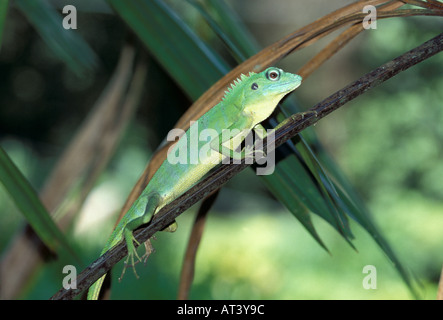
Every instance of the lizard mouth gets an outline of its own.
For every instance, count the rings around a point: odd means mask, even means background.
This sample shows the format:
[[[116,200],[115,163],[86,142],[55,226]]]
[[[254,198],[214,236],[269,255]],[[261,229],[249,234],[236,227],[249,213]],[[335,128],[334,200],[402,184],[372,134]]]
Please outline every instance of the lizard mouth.
[[[274,87],[276,91],[278,91],[282,93],[286,93],[290,92],[294,90],[301,85],[302,79],[302,77],[298,75],[294,75],[290,80],[284,81],[279,82],[274,84],[273,87]]]

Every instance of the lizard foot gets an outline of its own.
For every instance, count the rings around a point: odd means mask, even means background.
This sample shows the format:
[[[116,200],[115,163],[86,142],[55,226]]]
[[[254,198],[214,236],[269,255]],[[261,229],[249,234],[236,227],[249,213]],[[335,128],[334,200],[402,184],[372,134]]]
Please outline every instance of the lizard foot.
[[[123,278],[127,268],[130,267],[134,268],[133,269],[134,274],[138,280],[139,278],[139,277],[136,271],[135,265],[142,261],[134,261],[134,254],[132,253],[130,253],[124,263],[124,266],[121,275],[118,279],[119,283]],[[131,260],[131,264],[129,264],[129,260]]]
[[[244,151],[244,155],[245,163],[252,164],[254,160],[254,153],[256,150],[254,151],[254,145],[246,145]]]
[[[123,268],[122,273],[119,279],[119,283],[122,280],[127,268],[128,267],[132,267],[135,275],[137,279],[139,278],[138,274],[137,274],[135,266],[137,262],[142,262],[142,260],[139,256],[134,245],[134,241],[138,246],[140,245],[133,235],[132,232],[128,232],[125,236],[127,246],[128,250],[128,256],[124,263],[124,267]],[[135,257],[136,257],[138,261],[135,261]],[[130,262],[131,264],[128,263]]]
[[[142,258],[145,265],[146,265],[147,261],[149,257],[155,250],[152,245],[150,239],[145,242],[144,241],[145,250],[146,250],[144,255],[140,258]],[[151,237],[154,239],[155,239],[155,237]]]
[[[118,280],[120,282],[123,278],[127,268],[132,267],[135,275],[138,280],[139,278],[135,267],[139,262],[143,262],[146,266],[147,261],[149,257],[155,250],[152,245],[150,239],[145,242],[144,243],[145,250],[146,250],[142,257],[139,256],[135,248],[129,253],[127,259],[125,260],[123,269],[121,275]],[[140,244],[133,237],[133,241],[137,243],[138,246]],[[150,238],[155,240],[155,237]]]

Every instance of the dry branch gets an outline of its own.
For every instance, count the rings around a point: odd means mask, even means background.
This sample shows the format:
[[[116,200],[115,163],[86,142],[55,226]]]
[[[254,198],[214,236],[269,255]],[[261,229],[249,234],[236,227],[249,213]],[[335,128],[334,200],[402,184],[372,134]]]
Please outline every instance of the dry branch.
[[[277,147],[306,128],[314,124],[319,120],[365,92],[375,87],[399,73],[413,66],[443,50],[443,33],[370,72],[324,100],[309,110],[314,113],[303,117],[297,114],[287,119],[284,124],[275,132],[275,147]],[[249,165],[243,163],[235,165],[222,165],[215,172],[159,211],[150,223],[136,231],[134,235],[138,242],[142,243],[150,238],[157,232],[163,229],[173,222],[181,213],[222,186],[230,179]],[[62,289],[54,295],[51,299],[72,299],[86,289],[113,266],[127,255],[126,246],[123,242],[99,258],[83,271],[79,275],[77,279],[77,289],[66,290]]]

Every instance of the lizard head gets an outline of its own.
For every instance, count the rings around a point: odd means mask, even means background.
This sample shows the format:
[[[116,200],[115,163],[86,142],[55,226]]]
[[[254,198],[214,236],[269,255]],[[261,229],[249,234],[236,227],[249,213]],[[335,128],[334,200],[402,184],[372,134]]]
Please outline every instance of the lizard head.
[[[238,98],[238,93],[242,94],[241,98],[247,100],[252,103],[255,101],[272,100],[277,99],[276,104],[285,95],[300,86],[302,79],[302,77],[298,75],[286,72],[276,67],[271,67],[259,73],[250,72],[248,76],[242,75],[232,83],[225,93],[224,100],[233,97]]]
[[[271,67],[257,74],[251,73],[248,77],[243,79],[243,91],[244,111],[253,114],[255,122],[256,123],[260,122],[269,117],[274,110],[281,99],[287,94],[301,85],[302,77],[298,75],[286,72],[276,67]]]
[[[259,101],[263,99],[270,100],[278,99],[277,103],[285,95],[300,86],[302,80],[301,76],[287,72],[275,67],[271,67],[258,74],[251,74],[247,79],[249,90],[245,82],[245,98]]]

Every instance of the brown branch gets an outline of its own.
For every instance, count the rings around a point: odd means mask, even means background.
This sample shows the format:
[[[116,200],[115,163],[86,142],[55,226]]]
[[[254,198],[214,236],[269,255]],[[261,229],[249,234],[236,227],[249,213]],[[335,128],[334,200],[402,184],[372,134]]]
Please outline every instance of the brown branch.
[[[275,147],[277,147],[306,128],[314,124],[319,120],[365,92],[375,87],[394,76],[443,50],[443,33],[365,75],[329,97],[310,109],[313,113],[303,117],[299,114],[294,115],[286,120],[276,132],[275,137]],[[248,166],[246,163],[234,165],[222,165],[215,172],[159,211],[148,225],[138,230],[134,234],[137,241],[141,243],[149,239],[157,232],[163,229],[173,222],[180,214],[197,202],[206,197],[226,183],[230,179]],[[61,290],[54,295],[51,299],[72,299],[86,289],[113,266],[127,255],[126,246],[123,242],[99,258],[83,271],[79,275],[77,279],[77,289]]]
[[[342,33],[338,36],[326,46],[318,53],[300,68],[297,73],[304,79],[308,77],[316,70],[325,62],[340,50],[348,43],[360,33],[365,30],[362,23],[357,23],[352,25]],[[396,9],[404,5],[404,3],[400,1],[393,1],[381,5],[377,10],[380,12],[383,11],[391,11]]]
[[[420,0],[401,0],[404,2],[408,4],[417,6],[430,9],[441,9],[443,8],[443,4],[442,3],[435,0],[427,0],[427,2]]]

